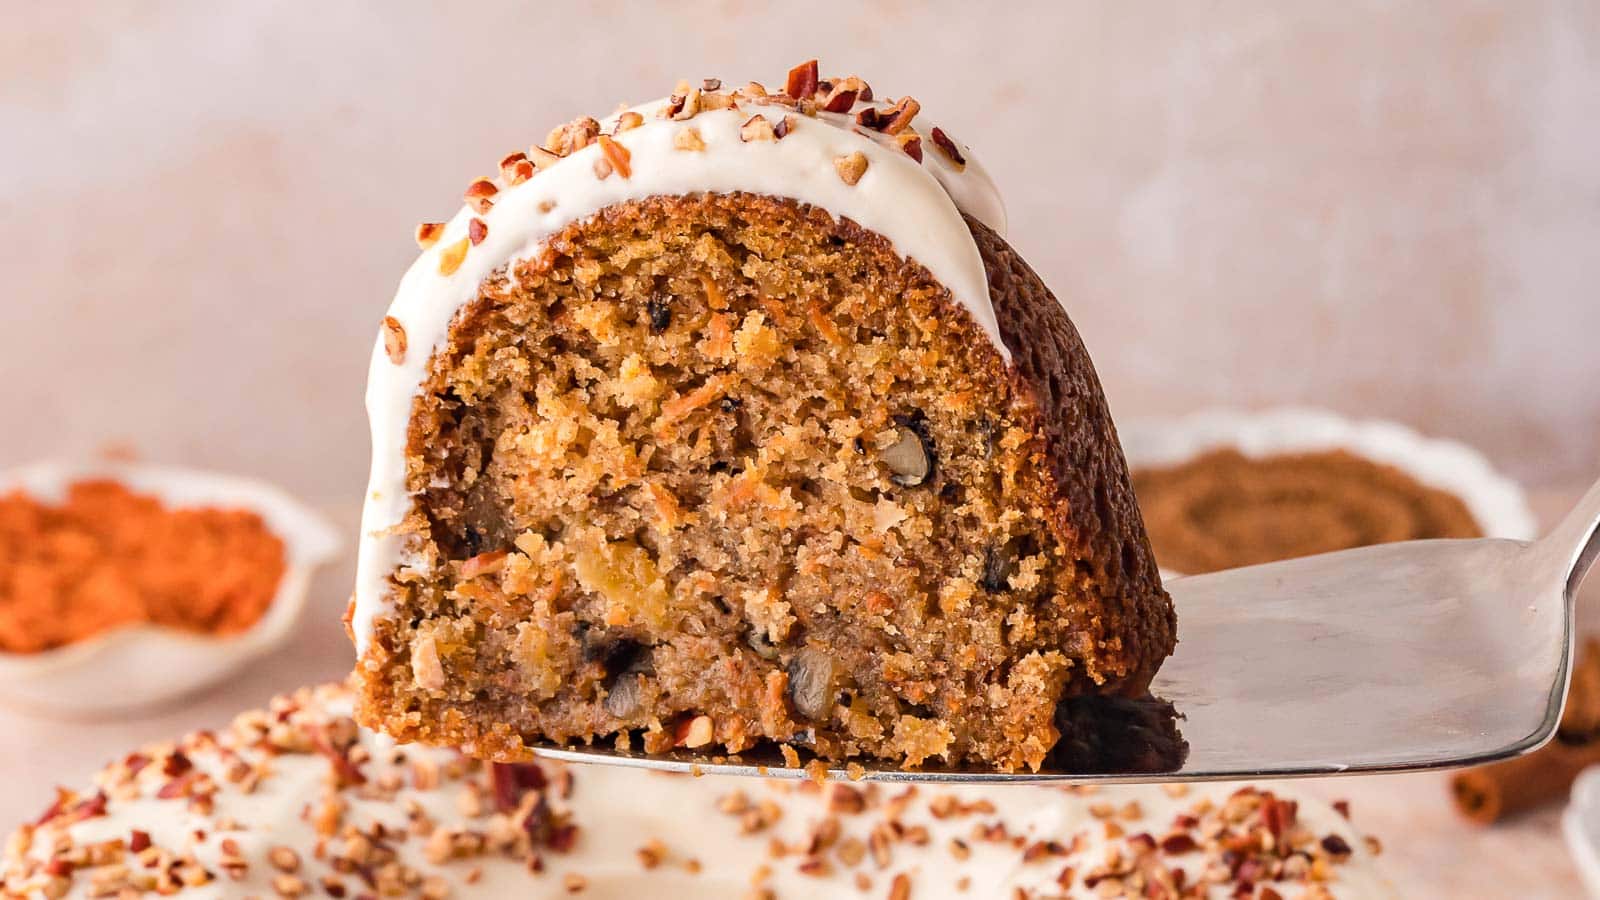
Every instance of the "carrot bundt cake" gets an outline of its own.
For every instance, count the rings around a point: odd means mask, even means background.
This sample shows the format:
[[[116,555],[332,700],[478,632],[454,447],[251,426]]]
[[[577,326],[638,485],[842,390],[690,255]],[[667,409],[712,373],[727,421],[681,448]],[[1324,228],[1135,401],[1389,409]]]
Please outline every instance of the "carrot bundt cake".
[[[635,750],[740,753],[762,744],[828,761],[871,758],[914,767],[927,761],[997,769],[1168,765],[1149,752],[1110,762],[1119,739],[1094,733],[1092,722],[1128,723],[1157,738],[1164,730],[1135,704],[1174,645],[1174,616],[1154,563],[1101,389],[1076,331],[1055,299],[1001,236],[1004,215],[992,184],[964,146],[922,121],[915,99],[880,100],[859,78],[818,79],[815,60],[790,71],[784,90],[683,83],[668,99],[563,126],[466,189],[467,207],[448,224],[419,226],[422,249],[382,323],[367,386],[374,452],[352,614],[361,720],[402,740],[459,746],[490,761],[522,761],[538,744],[604,741]]]
[[[1098,790],[1018,787],[997,790],[704,778],[552,763],[482,764],[448,749],[396,744],[353,723],[349,692],[327,685],[278,698],[267,709],[243,713],[229,727],[138,750],[115,759],[90,784],[39,797],[42,814],[13,831],[0,858],[0,896],[8,898],[252,897],[411,898],[746,898],[752,900],[859,898],[1306,898],[1314,900],[1393,897],[1375,862],[1381,846],[1352,829],[1345,807],[1290,788],[1226,784],[1109,787]]]

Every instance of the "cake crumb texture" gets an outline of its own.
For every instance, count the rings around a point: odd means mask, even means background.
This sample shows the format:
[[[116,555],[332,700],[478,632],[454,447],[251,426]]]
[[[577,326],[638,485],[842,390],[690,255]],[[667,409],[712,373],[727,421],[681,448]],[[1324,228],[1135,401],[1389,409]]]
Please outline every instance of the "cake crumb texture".
[[[415,508],[401,527],[409,556],[393,580],[393,613],[381,617],[359,669],[362,719],[402,739],[456,746],[500,762],[528,759],[533,744],[601,741],[655,753],[679,748],[734,752],[778,743],[830,761],[873,756],[909,765],[970,762],[1006,770],[1040,767],[1060,737],[1058,705],[1072,694],[1140,694],[1174,640],[1170,604],[1161,589],[1098,383],[1061,307],[997,235],[969,220],[988,267],[1002,332],[1019,357],[1014,370],[943,287],[875,234],[791,201],[737,194],[655,198],[616,205],[555,235],[542,255],[491,276],[457,318],[412,409],[406,473]]]

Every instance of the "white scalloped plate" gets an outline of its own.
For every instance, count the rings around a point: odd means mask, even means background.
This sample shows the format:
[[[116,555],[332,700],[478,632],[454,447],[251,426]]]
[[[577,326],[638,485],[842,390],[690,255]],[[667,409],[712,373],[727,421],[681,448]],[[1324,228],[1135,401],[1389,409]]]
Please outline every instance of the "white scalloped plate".
[[[1118,431],[1130,468],[1176,465],[1214,449],[1231,447],[1252,458],[1284,453],[1344,449],[1370,460],[1394,466],[1424,484],[1451,493],[1462,500],[1487,537],[1531,540],[1538,536],[1537,523],[1520,486],[1495,470],[1483,455],[1458,441],[1425,437],[1407,426],[1384,420],[1352,420],[1324,410],[1301,407],[1285,407],[1252,412],[1225,409],[1207,410],[1176,419],[1137,419],[1118,423]]]
[[[287,641],[304,607],[313,570],[335,557],[341,545],[337,534],[325,521],[281,490],[255,480],[174,467],[111,461],[48,461],[0,472],[0,494],[19,488],[45,501],[59,501],[71,483],[90,478],[113,478],[135,491],[159,497],[167,506],[222,506],[254,510],[285,545],[286,567],[273,600],[261,619],[245,633],[218,638],[146,624],[119,628],[67,646],[35,654],[0,654],[0,702],[52,715],[79,716],[126,712],[179,697],[219,681]]]

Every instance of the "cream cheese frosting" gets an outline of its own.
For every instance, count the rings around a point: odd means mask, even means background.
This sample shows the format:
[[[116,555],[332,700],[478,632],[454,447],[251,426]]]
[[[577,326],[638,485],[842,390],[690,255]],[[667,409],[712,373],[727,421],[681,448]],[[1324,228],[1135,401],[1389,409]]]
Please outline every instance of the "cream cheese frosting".
[[[407,429],[413,401],[425,380],[432,353],[444,344],[456,313],[477,295],[481,281],[507,264],[538,257],[553,234],[614,204],[661,195],[746,192],[794,200],[849,220],[888,239],[902,256],[922,264],[952,295],[1009,361],[990,300],[984,266],[963,213],[1004,234],[1005,213],[994,183],[966,147],[913,122],[901,136],[920,140],[921,160],[912,157],[895,138],[856,125],[860,111],[891,109],[886,101],[855,102],[849,112],[802,115],[771,98],[738,97],[736,107],[704,110],[685,122],[662,115],[673,97],[618,112],[600,127],[629,156],[629,172],[611,171],[600,142],[590,143],[514,186],[498,179],[491,209],[462,208],[405,274],[385,320],[390,338],[380,335],[371,357],[366,398],[372,438],[372,466],[365,500],[351,628],[359,654],[366,651],[375,618],[386,608],[390,577],[405,561],[402,539],[392,532],[411,508],[405,475]],[[741,131],[753,116],[763,116],[775,125],[788,119],[782,140],[746,140]],[[860,152],[868,165],[854,184],[842,179],[834,161]],[[696,130],[702,149],[680,150],[677,138],[686,129]],[[643,119],[636,127],[620,129],[617,122],[630,111]],[[440,262],[465,247],[467,252],[454,269]],[[391,353],[395,333],[404,335],[401,353]]]
[[[1395,897],[1375,863],[1375,850],[1335,808],[1287,789],[1221,784],[1083,789],[859,785],[685,776],[544,762],[491,772],[449,750],[398,745],[351,722],[349,692],[332,684],[279,699],[267,710],[244,713],[229,729],[134,753],[102,771],[93,790],[59,797],[48,821],[13,833],[0,872],[4,896],[113,897],[124,886],[194,897],[311,896],[682,898],[779,898],[1227,897],[1244,881],[1286,897]]]

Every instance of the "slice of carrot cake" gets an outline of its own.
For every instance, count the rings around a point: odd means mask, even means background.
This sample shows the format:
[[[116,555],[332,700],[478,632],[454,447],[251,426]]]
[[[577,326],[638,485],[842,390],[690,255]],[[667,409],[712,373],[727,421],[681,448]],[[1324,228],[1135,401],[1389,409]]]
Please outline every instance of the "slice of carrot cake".
[[[814,61],[791,70],[783,91],[706,81],[602,121],[580,117],[469,186],[466,207],[449,223],[418,228],[423,253],[404,278],[377,341],[367,388],[374,452],[352,616],[362,721],[402,739],[459,746],[491,760],[525,760],[537,744],[603,741],[655,753],[679,747],[733,754],[771,743],[834,762],[867,757],[913,767],[931,761],[1011,771],[1045,766],[1158,765],[1148,753],[1111,764],[1101,751],[1118,743],[1081,733],[1104,697],[1112,719],[1150,720],[1116,705],[1141,696],[1176,640],[1172,606],[1161,586],[1112,423],[1090,360],[1062,307],[1007,243],[996,190],[965,147],[924,121],[913,98],[879,99],[860,78],[819,79]]]

